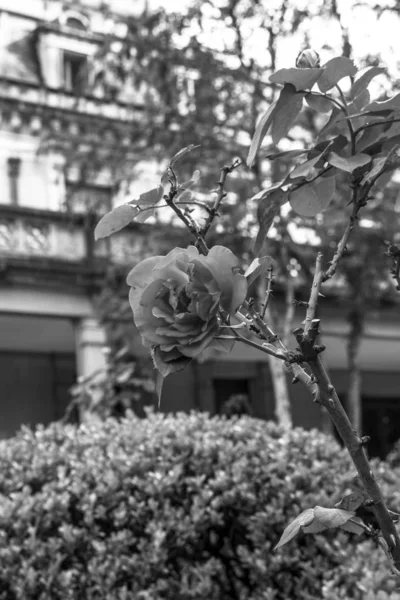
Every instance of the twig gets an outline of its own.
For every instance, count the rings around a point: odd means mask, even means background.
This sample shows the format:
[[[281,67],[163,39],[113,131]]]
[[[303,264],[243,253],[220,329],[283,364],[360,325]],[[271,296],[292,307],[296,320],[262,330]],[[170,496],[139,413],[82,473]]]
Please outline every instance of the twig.
[[[208,254],[208,248],[203,237],[198,229],[194,223],[190,221],[186,215],[182,211],[174,202],[174,198],[177,194],[177,190],[171,184],[171,189],[168,195],[164,195],[164,199],[169,207],[175,212],[178,217],[185,225],[192,234],[196,239],[196,244],[199,249],[206,255]]]
[[[220,174],[220,178],[218,182],[217,197],[211,209],[209,209],[209,214],[203,227],[200,231],[201,234],[204,238],[211,226],[214,219],[218,215],[218,210],[222,201],[226,195],[225,186],[227,175],[231,173],[234,169],[240,166],[241,162],[240,160],[236,160],[229,166],[225,166],[221,168]]]
[[[267,280],[267,284],[263,307],[261,314],[261,317],[264,322],[266,312],[268,305],[269,299],[272,291],[272,287],[274,282],[273,275],[273,268],[271,264],[268,268],[266,280]]]
[[[304,331],[304,336],[313,344],[316,336],[314,332],[318,331],[318,327],[313,326],[314,324],[316,311],[318,304],[318,299],[322,282],[324,277],[324,273],[322,267],[322,261],[323,257],[322,253],[318,253],[316,260],[315,272],[311,289],[309,301],[307,307]]]
[[[361,132],[369,128],[386,123],[383,121],[377,121],[375,122],[366,124],[361,126],[354,132],[356,136]],[[393,118],[386,122],[393,123],[400,122],[400,118]],[[365,116],[365,113],[361,113],[357,115],[352,115],[348,117],[351,118],[361,116]]]
[[[280,359],[282,360],[286,360],[286,356],[271,345],[268,345],[265,343],[261,345],[241,335],[237,330],[233,330],[234,334],[238,340],[260,351]]]
[[[337,248],[330,265],[329,269],[323,274],[322,281],[324,282],[333,277],[336,272],[338,264],[343,255],[346,250],[347,245],[350,234],[354,227],[356,223],[357,218],[357,214],[361,207],[361,203],[357,201],[357,190],[354,186],[351,201],[353,204],[352,214],[350,216],[349,221],[343,234],[342,237],[337,246]]]

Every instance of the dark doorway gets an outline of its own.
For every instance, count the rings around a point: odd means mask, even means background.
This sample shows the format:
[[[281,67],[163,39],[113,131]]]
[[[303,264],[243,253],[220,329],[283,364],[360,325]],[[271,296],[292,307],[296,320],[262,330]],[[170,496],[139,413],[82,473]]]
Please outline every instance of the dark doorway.
[[[245,395],[251,400],[249,396],[249,379],[236,379],[232,378],[226,379],[219,379],[214,379],[215,401],[216,411],[218,414],[222,412],[222,407],[232,396],[240,394]]]
[[[395,443],[400,437],[400,400],[393,398],[379,398],[363,397],[362,401],[363,417],[363,429],[362,434],[370,436],[371,440],[368,444],[367,448],[370,456],[377,456],[384,459],[390,451]]]
[[[0,404],[0,438],[11,436],[24,424],[34,426],[40,423],[47,424],[62,417],[70,400],[68,390],[76,381],[75,355],[68,353],[45,353],[0,351],[0,379],[1,383]]]

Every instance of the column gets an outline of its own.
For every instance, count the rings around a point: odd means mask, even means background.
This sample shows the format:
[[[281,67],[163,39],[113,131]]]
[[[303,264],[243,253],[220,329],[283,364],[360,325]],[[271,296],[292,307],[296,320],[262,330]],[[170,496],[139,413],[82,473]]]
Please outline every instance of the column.
[[[85,318],[80,320],[76,326],[75,331],[77,366],[77,370],[78,376],[86,377],[90,375],[95,371],[106,366],[106,357],[104,350],[106,343],[106,334],[96,318]]]
[[[13,205],[19,205],[19,193],[18,182],[20,171],[21,159],[16,157],[12,157],[7,159],[8,168],[8,172],[10,195],[10,203]]]

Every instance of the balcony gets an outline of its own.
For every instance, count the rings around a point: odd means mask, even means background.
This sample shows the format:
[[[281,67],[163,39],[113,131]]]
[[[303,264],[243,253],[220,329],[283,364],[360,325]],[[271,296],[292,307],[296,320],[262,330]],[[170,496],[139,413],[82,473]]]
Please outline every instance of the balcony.
[[[0,271],[14,282],[39,284],[54,283],[54,278],[61,284],[87,287],[100,284],[106,268],[108,264],[126,265],[127,269],[147,256],[166,253],[174,246],[188,243],[189,239],[185,231],[157,225],[135,224],[107,239],[95,242],[93,231],[99,216],[92,215],[72,214],[34,209],[18,206],[0,205]]]
[[[127,122],[136,121],[141,118],[142,110],[140,105],[129,105],[122,102],[105,100],[96,96],[78,97],[73,93],[60,89],[44,88],[32,83],[24,82],[12,78],[4,77],[0,77],[0,98],[3,102],[7,101],[13,105],[17,103],[20,110],[24,106],[33,110],[48,108],[51,109],[78,113],[83,115],[106,119],[114,121]]]

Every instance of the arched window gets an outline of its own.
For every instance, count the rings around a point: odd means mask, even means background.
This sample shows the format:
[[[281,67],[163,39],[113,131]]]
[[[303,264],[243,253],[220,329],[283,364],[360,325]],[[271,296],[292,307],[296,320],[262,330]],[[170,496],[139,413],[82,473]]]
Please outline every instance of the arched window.
[[[86,27],[83,22],[79,19],[75,17],[68,17],[66,20],[65,25],[72,28],[85,31]]]
[[[82,31],[87,31],[90,25],[88,17],[81,13],[76,11],[72,11],[68,10],[61,15],[60,20],[60,24],[65,26],[71,28]]]

